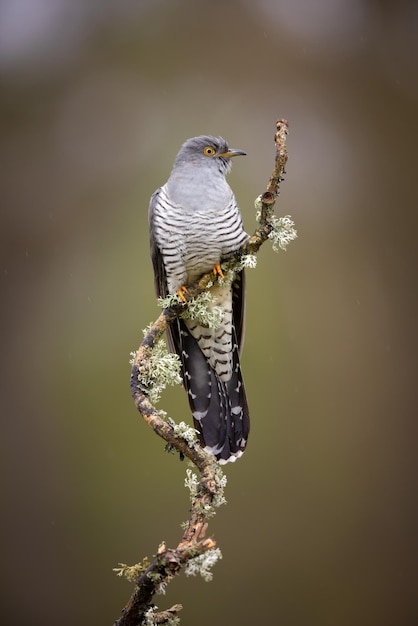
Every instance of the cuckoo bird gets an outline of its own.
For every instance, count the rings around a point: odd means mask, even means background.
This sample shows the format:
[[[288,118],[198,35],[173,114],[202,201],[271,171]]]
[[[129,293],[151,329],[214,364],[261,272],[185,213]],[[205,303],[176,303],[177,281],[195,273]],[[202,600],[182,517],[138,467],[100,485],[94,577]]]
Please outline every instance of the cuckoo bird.
[[[248,237],[243,228],[241,214],[234,195],[224,176],[230,171],[233,157],[246,154],[240,150],[230,149],[225,139],[208,136],[198,136],[186,141],[178,153],[170,176],[166,184],[155,191],[151,198],[149,210],[150,241],[157,296],[164,297],[177,291],[181,297],[188,285],[205,273],[213,271],[222,277],[221,261],[228,258],[247,241]],[[182,376],[200,443],[222,463],[235,460],[241,456],[246,446],[249,430],[249,413],[239,360],[243,339],[245,292],[244,270],[235,274],[233,282],[215,282],[210,289],[212,300],[209,306],[222,307],[222,320],[215,329],[193,319],[178,319],[167,329],[169,349],[178,354],[182,364]]]

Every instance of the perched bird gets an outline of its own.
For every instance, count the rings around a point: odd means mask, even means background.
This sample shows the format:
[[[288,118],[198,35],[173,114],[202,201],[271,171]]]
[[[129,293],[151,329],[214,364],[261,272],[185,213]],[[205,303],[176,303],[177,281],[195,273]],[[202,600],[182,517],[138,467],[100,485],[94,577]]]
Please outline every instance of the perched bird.
[[[162,297],[177,292],[181,295],[185,287],[203,274],[213,270],[222,276],[220,263],[245,243],[249,237],[243,229],[241,216],[235,197],[225,178],[232,166],[231,157],[246,154],[242,151],[230,149],[225,139],[208,136],[198,136],[186,141],[178,152],[169,180],[151,196],[149,212],[151,256],[153,264],[157,295]],[[182,363],[182,377],[201,444],[222,463],[235,460],[242,455],[246,445],[249,431],[249,414],[239,360],[243,339],[245,285],[244,272],[240,271],[230,284],[221,285],[216,281],[210,290],[214,300],[209,306],[221,306],[223,311],[221,323],[215,330],[192,319],[180,319],[168,329],[168,342],[170,350],[178,354]]]

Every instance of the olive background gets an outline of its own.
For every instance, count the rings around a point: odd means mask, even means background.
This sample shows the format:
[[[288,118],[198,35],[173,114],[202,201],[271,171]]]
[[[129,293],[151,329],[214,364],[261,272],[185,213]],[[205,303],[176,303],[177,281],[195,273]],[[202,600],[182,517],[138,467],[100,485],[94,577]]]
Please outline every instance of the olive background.
[[[133,586],[113,573],[119,562],[131,564],[154,554],[162,540],[175,547],[190,504],[183,484],[187,463],[170,454],[137,414],[129,393],[129,355],[140,343],[143,328],[157,316],[149,251],[147,213],[150,194],[166,181],[180,144],[198,133],[220,135],[248,155],[235,161],[229,180],[241,207],[247,232],[255,229],[254,200],[265,188],[273,166],[275,121],[281,116],[289,120],[287,173],[276,209],[295,220],[299,239],[277,255],[267,242],[260,251],[257,269],[248,271],[246,343],[242,362],[253,424],[245,457],[226,468],[228,505],[221,508],[209,527],[223,553],[211,583],[180,575],[156,601],[160,609],[182,602],[182,624],[276,624],[286,626],[407,626],[418,623],[416,338],[417,138],[417,4],[411,0],[156,1],[12,0],[0,2],[0,148],[1,170],[0,283],[1,304],[2,616],[7,625],[112,624],[129,598]],[[183,389],[169,389],[160,404],[175,420],[191,419]]]

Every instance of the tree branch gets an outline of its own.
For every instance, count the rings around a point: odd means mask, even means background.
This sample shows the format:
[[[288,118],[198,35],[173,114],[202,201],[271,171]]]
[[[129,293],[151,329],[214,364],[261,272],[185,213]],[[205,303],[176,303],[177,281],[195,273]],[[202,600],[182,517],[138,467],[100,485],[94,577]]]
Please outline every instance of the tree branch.
[[[147,332],[134,358],[131,376],[131,391],[135,405],[147,423],[170,447],[189,459],[200,472],[199,480],[190,472],[189,476],[192,495],[192,505],[186,528],[176,549],[168,549],[164,543],[160,545],[152,563],[120,568],[119,574],[124,574],[135,582],[135,588],[119,619],[115,622],[114,626],[138,626],[142,624],[178,624],[177,613],[182,609],[181,605],[177,605],[166,611],[156,613],[152,601],[155,594],[162,591],[165,585],[190,561],[213,550],[217,543],[211,538],[205,538],[209,519],[214,513],[214,508],[223,503],[223,489],[225,482],[221,468],[214,456],[204,451],[197,443],[183,437],[172,422],[164,419],[160,411],[155,408],[139,383],[156,344],[170,324],[187,309],[187,302],[199,295],[214,281],[213,273],[203,275],[195,284],[188,285],[184,295],[186,302],[178,302],[163,311]],[[246,255],[255,255],[277,226],[277,219],[273,215],[273,209],[283,177],[288,156],[286,144],[288,125],[286,120],[281,119],[276,122],[275,142],[276,152],[274,168],[265,192],[257,199],[256,205],[260,212],[260,226],[244,245],[221,267],[234,270]]]

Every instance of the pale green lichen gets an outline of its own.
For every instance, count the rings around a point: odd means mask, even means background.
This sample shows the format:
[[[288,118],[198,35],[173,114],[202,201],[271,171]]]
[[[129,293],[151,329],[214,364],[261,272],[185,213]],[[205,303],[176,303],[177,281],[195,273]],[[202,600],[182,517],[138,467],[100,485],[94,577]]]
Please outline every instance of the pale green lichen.
[[[194,298],[188,302],[188,308],[180,315],[184,319],[191,319],[197,321],[204,326],[213,329],[217,329],[220,325],[222,321],[224,313],[223,307],[214,304],[215,299],[209,291],[204,291],[195,298]]]
[[[226,261],[221,265],[222,273],[223,271],[223,276],[218,275],[218,284],[222,286],[228,285],[232,284],[235,279],[237,268],[237,262],[235,258]]]
[[[162,582],[158,584],[155,590],[157,595],[165,595],[168,582],[166,581],[167,582]]]
[[[256,217],[257,221],[260,221],[262,206],[263,208],[262,195],[259,195],[256,199],[254,203],[254,206],[256,210]]]
[[[192,501],[192,503],[197,494],[197,490],[199,482],[197,477],[190,468],[186,469],[185,487],[189,489],[190,493],[190,497]]]
[[[152,606],[145,612],[144,617],[144,622],[146,626],[154,626],[156,622],[154,618],[155,616],[156,611],[158,607],[156,606]]]
[[[222,321],[224,311],[222,307],[214,305],[215,299],[208,289],[213,285],[213,281],[207,284],[207,289],[194,298],[188,301],[187,307],[179,316],[184,319],[192,319],[197,321],[203,325],[213,329],[218,328]],[[159,298],[158,303],[161,308],[169,308],[182,302],[178,294],[174,293],[164,298]],[[230,279],[228,272],[223,279],[219,277],[218,280],[221,285],[229,284],[233,279],[233,275]]]
[[[227,503],[227,502],[224,496],[224,491],[227,484],[227,478],[219,466],[218,466],[216,470],[215,476],[215,480],[217,488],[216,493],[212,501],[213,507],[217,508]]]
[[[157,606],[153,605],[145,612],[144,617],[144,622],[145,626],[156,626],[156,624],[160,624],[161,620],[158,619]],[[164,614],[165,618],[163,623],[167,626],[178,626],[180,623],[180,618],[176,616],[171,617],[165,616],[168,611]]]
[[[142,563],[139,563],[132,566],[127,566],[129,565],[123,563],[119,563],[119,567],[112,569],[119,577],[124,577],[131,582],[135,582],[137,579],[145,570],[150,564],[147,557],[144,557]]]
[[[246,254],[242,256],[240,260],[240,265],[244,268],[248,268],[253,269],[256,267],[257,263],[257,259],[256,255],[252,254]]]
[[[160,339],[156,343],[150,356],[142,367],[138,371],[138,382],[140,389],[146,393],[149,397],[151,402],[154,404],[158,402],[164,389],[170,385],[182,384],[182,379],[180,375],[181,367],[181,363],[178,355],[169,352],[164,340]],[[133,363],[136,353],[131,353],[134,358],[129,362]],[[149,329],[149,327],[143,331],[145,336]]]
[[[193,576],[200,575],[207,583],[213,579],[213,573],[209,570],[216,564],[218,560],[222,559],[222,554],[219,548],[212,548],[206,552],[189,560],[185,568],[185,572],[186,576]]]
[[[169,308],[176,305],[181,304],[183,301],[180,297],[177,292],[170,294],[164,298],[160,297],[157,300],[158,306],[159,306],[163,309]]]
[[[226,486],[227,482],[227,478],[221,469],[219,465],[218,465],[214,476],[216,485],[216,491],[210,503],[203,505],[202,510],[207,520],[214,517],[216,513],[216,509],[223,505],[227,503],[227,501],[224,496],[224,490]]]
[[[212,518],[216,513],[216,509],[227,503],[223,493],[227,483],[227,478],[218,465],[214,477],[216,485],[216,491],[210,503],[202,504],[201,507],[201,513],[208,519]],[[192,504],[198,495],[199,481],[197,475],[190,469],[186,469],[185,487],[189,490]],[[184,527],[188,526],[186,522]]]
[[[272,227],[272,229],[268,236],[272,242],[274,251],[277,252],[281,249],[285,252],[289,243],[298,237],[294,222],[289,215],[284,216],[279,218],[272,213],[272,210],[267,210],[266,222]],[[261,211],[263,204],[261,200],[261,195],[255,200],[256,216],[257,221],[260,222],[261,218]]]
[[[273,228],[269,235],[269,239],[273,242],[273,251],[278,252],[279,248],[286,252],[288,244],[297,237],[297,233],[294,222],[289,215],[278,218],[273,214],[269,219],[269,220]]]
[[[198,443],[197,436],[198,431],[196,429],[182,421],[178,425],[170,418],[166,421],[168,421],[173,428],[175,436],[181,439],[184,439],[190,448],[194,448]]]
[[[195,448],[198,444],[198,440],[197,435],[199,431],[187,424],[183,421],[178,424],[170,417],[167,417],[166,420],[170,425],[173,429],[174,435],[178,438],[184,440],[191,449]],[[171,443],[167,443],[165,447],[166,451],[175,454],[177,451],[176,446]]]
[[[165,587],[167,584],[167,582],[163,580],[163,576],[160,572],[151,570],[147,573],[147,577],[154,583],[155,587],[156,593],[163,594],[165,593]]]

